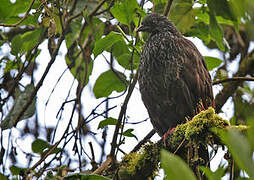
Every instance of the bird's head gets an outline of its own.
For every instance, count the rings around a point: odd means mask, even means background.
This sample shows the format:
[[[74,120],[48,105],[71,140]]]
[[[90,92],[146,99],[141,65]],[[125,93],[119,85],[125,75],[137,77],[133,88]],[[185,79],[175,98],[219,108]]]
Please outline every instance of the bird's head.
[[[169,32],[174,35],[180,35],[179,31],[176,29],[175,25],[164,16],[159,14],[153,13],[145,17],[141,24],[141,25],[137,30],[137,32],[145,32],[153,34],[155,33],[162,32]]]

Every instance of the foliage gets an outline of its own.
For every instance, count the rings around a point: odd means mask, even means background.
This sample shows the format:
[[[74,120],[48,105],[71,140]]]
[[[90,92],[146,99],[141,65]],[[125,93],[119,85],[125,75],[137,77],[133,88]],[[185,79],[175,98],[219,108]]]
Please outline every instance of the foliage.
[[[196,179],[195,176],[191,170],[185,162],[179,157],[173,154],[166,151],[167,150],[162,150],[161,153],[161,161],[162,167],[165,171],[166,176],[165,179],[186,179],[194,180]]]
[[[106,156],[115,160],[121,156],[120,152],[126,152],[130,149],[121,149],[132,140],[141,140],[144,136],[140,137],[136,134],[138,125],[143,121],[127,124],[134,119],[129,116],[129,101],[134,91],[139,88],[136,84],[140,53],[147,36],[136,33],[135,29],[140,25],[142,19],[150,12],[164,13],[173,21],[184,36],[199,38],[207,48],[218,51],[221,57],[209,56],[204,57],[208,67],[211,71],[215,89],[220,87],[220,91],[215,95],[216,112],[233,113],[229,123],[233,125],[251,125],[244,134],[233,129],[225,131],[218,131],[219,136],[230,152],[227,165],[223,164],[213,173],[205,167],[201,168],[209,179],[218,179],[228,173],[235,178],[241,178],[244,170],[250,178],[254,178],[252,157],[254,146],[253,112],[254,93],[253,88],[254,62],[253,44],[254,36],[254,3],[250,0],[175,0],[171,1],[163,0],[154,1],[118,0],[57,0],[53,1],[19,0],[1,0],[0,12],[0,104],[1,122],[0,179],[15,178],[27,178],[40,177],[61,178],[68,175],[65,179],[76,178],[92,179],[95,175],[84,175],[83,171],[87,173],[96,172],[104,168],[103,163]],[[185,172],[188,177],[193,177],[184,163],[172,154],[162,152],[163,158],[161,162],[168,179],[170,174]],[[52,72],[56,74],[60,68],[55,64],[59,61],[65,68],[55,82],[45,83],[49,79],[54,78],[47,76]],[[54,92],[59,86],[65,97],[53,102],[52,97],[61,95]],[[59,107],[59,111],[52,114],[46,108],[52,103]],[[74,79],[72,83],[63,78],[68,73]],[[231,102],[232,106],[226,109],[222,108],[226,102]],[[62,173],[58,174],[63,165],[67,166]],[[60,82],[67,84],[64,89],[60,87]],[[46,100],[41,103],[38,99],[46,96]],[[25,142],[25,147],[19,146],[19,141]],[[44,95],[42,89],[47,89],[48,95]],[[172,169],[174,165],[169,163],[177,164],[178,168]],[[99,65],[104,65],[103,70],[99,70]],[[70,173],[79,169],[79,174]],[[47,66],[43,68],[41,64],[46,62]],[[186,133],[191,133],[193,129],[188,129]],[[96,146],[100,153],[94,152]],[[234,161],[237,166],[232,170]],[[41,104],[45,104],[45,109],[41,108]],[[234,70],[229,68],[235,66]],[[146,130],[141,126],[142,131]]]

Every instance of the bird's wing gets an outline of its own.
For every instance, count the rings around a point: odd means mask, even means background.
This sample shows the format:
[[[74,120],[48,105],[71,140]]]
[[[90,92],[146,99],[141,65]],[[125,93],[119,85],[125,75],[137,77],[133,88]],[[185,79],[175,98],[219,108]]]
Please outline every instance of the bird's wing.
[[[212,91],[211,78],[207,69],[206,64],[202,56],[192,42],[182,37],[169,37],[170,40],[162,39],[160,49],[157,58],[158,61],[162,59],[167,63],[167,68],[165,72],[164,77],[165,84],[169,85],[168,90],[168,96],[172,99],[165,99],[165,101],[171,101],[175,106],[175,112],[182,115],[192,117],[203,108],[207,108],[213,105],[213,95]]]
[[[180,52],[184,59],[183,63],[183,67],[180,75],[182,80],[183,80],[185,85],[187,86],[186,93],[189,93],[195,107],[199,106],[201,105],[200,109],[205,108],[206,110],[209,106],[213,106],[213,99],[212,84],[210,75],[205,62],[202,56],[194,44],[190,41],[184,38],[180,38],[179,41],[179,45],[182,52]]]

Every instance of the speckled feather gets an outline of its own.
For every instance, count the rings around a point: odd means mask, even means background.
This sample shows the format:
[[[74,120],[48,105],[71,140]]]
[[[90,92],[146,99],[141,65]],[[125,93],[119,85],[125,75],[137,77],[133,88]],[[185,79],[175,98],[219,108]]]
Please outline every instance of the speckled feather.
[[[207,108],[213,105],[214,100],[212,90],[211,78],[207,69],[206,64],[202,56],[192,42],[186,39],[179,33],[174,25],[164,16],[156,14],[151,14],[144,19],[139,30],[150,33],[150,36],[147,40],[141,56],[139,70],[139,83],[142,99],[147,109],[153,125],[158,134],[161,136],[169,130],[177,125],[185,122],[187,118],[191,118],[199,112],[201,107]]]

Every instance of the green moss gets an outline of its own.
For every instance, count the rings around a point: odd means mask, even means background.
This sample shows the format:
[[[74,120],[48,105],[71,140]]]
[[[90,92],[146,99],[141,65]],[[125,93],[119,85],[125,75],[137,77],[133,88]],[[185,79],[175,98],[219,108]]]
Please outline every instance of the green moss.
[[[154,177],[155,175],[158,170],[159,156],[160,148],[157,144],[151,143],[146,145],[138,152],[131,153],[124,156],[120,166],[119,175],[121,180],[126,179],[134,179],[132,180],[139,179],[147,179],[150,177]]]
[[[195,139],[199,139],[198,140],[203,142],[204,144],[208,142],[211,134],[214,133],[210,130],[213,128],[218,128],[222,129],[228,126],[229,126],[229,122],[220,117],[219,115],[215,113],[214,109],[210,107],[206,110],[201,112],[192,118],[192,120],[188,121],[184,124],[178,125],[175,130],[172,134],[168,139],[170,143],[171,149],[176,149],[183,140],[184,138],[187,142],[188,141]]]
[[[160,151],[162,147],[174,153],[177,148],[177,154],[186,160],[190,157],[186,156],[187,153],[186,150],[191,147],[192,148],[197,147],[197,149],[200,145],[213,144],[220,144],[220,141],[213,131],[214,128],[225,129],[232,127],[227,120],[225,120],[215,113],[214,108],[209,108],[206,110],[201,112],[190,120],[183,124],[177,126],[174,132],[168,135],[166,141],[167,147],[163,147],[163,139],[156,143],[151,143],[143,146],[139,152],[131,153],[124,156],[123,160],[120,165],[118,173],[120,179],[123,180],[134,179],[132,180],[141,179],[145,179],[154,178],[158,170],[158,164],[160,160]],[[196,163],[202,164],[200,158],[193,155],[190,160],[192,164],[191,166]],[[237,129],[242,130],[246,130],[246,126],[238,126]]]

